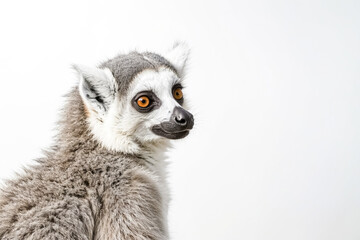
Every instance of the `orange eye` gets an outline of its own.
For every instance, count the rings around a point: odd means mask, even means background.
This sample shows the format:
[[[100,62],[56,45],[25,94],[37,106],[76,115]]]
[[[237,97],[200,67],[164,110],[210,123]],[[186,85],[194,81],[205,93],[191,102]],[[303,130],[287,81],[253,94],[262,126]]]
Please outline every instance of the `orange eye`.
[[[173,97],[177,100],[181,100],[183,98],[183,94],[181,88],[176,88],[173,92]]]
[[[150,102],[149,98],[145,96],[142,96],[138,98],[137,103],[139,107],[146,108],[148,105],[149,107]]]

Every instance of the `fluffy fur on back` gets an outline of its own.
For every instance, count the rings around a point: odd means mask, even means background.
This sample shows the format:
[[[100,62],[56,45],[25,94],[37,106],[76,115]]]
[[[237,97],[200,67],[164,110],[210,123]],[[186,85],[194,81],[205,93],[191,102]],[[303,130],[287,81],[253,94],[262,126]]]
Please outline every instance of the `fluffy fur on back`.
[[[34,166],[26,169],[24,173],[13,180],[7,182],[0,195],[0,239],[70,239],[87,240],[144,239],[163,240],[168,239],[168,235],[166,218],[167,212],[167,188],[164,176],[164,163],[163,152],[168,143],[168,139],[156,138],[145,142],[139,138],[128,138],[136,143],[138,147],[136,151],[123,151],[106,147],[101,141],[101,137],[95,138],[91,124],[90,115],[96,116],[95,124],[105,121],[85,104],[77,86],[67,95],[67,102],[62,111],[62,116],[58,125],[59,131],[55,143],[42,159]],[[146,69],[158,70],[161,66],[173,72],[176,76],[181,77],[174,66],[168,60],[158,55],[147,53],[131,53],[129,56],[122,55],[103,64],[100,68],[106,68],[110,70],[118,85],[117,94],[126,98],[127,92],[135,78]],[[109,108],[116,108],[109,104]]]

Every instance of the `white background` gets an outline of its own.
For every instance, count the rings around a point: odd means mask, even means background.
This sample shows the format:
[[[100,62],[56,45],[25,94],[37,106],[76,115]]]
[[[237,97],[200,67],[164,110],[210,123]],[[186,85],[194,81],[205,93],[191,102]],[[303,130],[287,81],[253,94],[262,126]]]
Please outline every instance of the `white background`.
[[[59,109],[64,101],[62,97],[77,81],[70,67],[72,63],[94,65],[119,53],[135,49],[161,51],[170,47],[175,40],[186,40],[193,50],[188,68],[186,98],[190,99],[196,122],[195,128],[188,138],[177,142],[169,154],[171,163],[169,179],[173,198],[170,209],[170,230],[173,240],[195,239],[213,240],[222,239],[315,239],[360,239],[360,9],[360,1],[192,1],[188,0],[174,1],[22,1],[3,1],[0,5],[0,112],[0,178],[9,178],[34,159],[41,156],[41,149],[50,146]]]

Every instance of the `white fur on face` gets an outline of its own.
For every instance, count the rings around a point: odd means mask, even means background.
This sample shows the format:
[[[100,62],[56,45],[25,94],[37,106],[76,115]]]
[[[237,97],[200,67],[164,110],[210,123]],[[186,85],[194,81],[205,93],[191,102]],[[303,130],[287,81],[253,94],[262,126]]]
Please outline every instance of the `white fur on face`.
[[[178,102],[173,98],[172,91],[174,85],[182,82],[174,72],[166,68],[161,68],[157,71],[153,70],[146,70],[137,75],[130,85],[128,92],[126,96],[120,96],[117,94],[106,115],[102,118],[102,122],[97,118],[96,114],[91,114],[89,120],[92,132],[97,140],[105,147],[112,150],[128,153],[138,153],[141,151],[140,146],[153,146],[160,145],[168,141],[165,138],[154,134],[151,130],[153,126],[162,122],[170,120],[173,111],[176,106],[180,106]],[[160,99],[161,103],[160,107],[148,113],[140,113],[132,106],[131,102],[135,95],[143,91],[151,91]]]

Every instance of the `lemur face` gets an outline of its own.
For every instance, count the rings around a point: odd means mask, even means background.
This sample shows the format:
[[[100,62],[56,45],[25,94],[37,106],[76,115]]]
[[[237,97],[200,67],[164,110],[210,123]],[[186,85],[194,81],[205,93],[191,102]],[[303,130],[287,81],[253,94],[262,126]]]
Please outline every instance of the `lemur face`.
[[[95,138],[106,148],[129,153],[136,153],[144,146],[160,144],[169,139],[181,139],[188,135],[194,124],[194,120],[192,114],[186,110],[186,97],[183,93],[182,77],[185,64],[188,54],[188,48],[182,44],[178,44],[168,54],[166,59],[158,55],[149,53],[133,53],[126,55],[122,55],[106,62],[99,68],[91,68],[80,66],[75,66],[80,76],[79,91],[85,106],[90,129]]]
[[[128,114],[128,118],[136,125],[136,129],[134,133],[137,138],[148,138],[145,140],[153,140],[161,138],[176,139],[183,138],[188,135],[194,124],[194,120],[191,113],[184,109],[185,97],[182,91],[183,87],[180,79],[172,70],[165,68],[161,68],[157,71],[151,70],[145,70],[136,77],[130,87],[129,96],[126,101],[132,105],[127,108]]]

